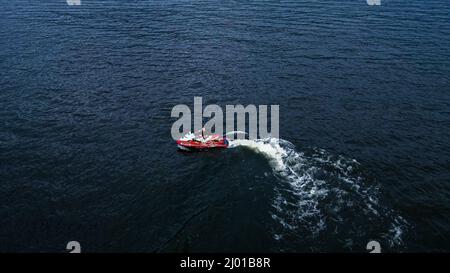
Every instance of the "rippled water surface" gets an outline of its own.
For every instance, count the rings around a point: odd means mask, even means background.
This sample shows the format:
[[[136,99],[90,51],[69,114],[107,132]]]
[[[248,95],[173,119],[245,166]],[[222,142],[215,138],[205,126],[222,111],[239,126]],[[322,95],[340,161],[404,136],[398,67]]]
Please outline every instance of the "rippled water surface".
[[[0,1],[0,251],[64,251],[67,241],[78,240],[84,251],[287,251],[364,251],[368,240],[378,240],[384,251],[450,251],[450,2],[445,0],[413,1],[382,0],[382,6],[368,6],[365,0],[297,1],[156,1],[82,0],[81,6],[68,6],[64,0],[18,1]],[[205,104],[280,104],[280,140],[233,141],[229,150],[189,154],[177,152],[169,131],[175,119],[170,117],[172,107],[178,104],[193,105],[193,96],[202,96]]]

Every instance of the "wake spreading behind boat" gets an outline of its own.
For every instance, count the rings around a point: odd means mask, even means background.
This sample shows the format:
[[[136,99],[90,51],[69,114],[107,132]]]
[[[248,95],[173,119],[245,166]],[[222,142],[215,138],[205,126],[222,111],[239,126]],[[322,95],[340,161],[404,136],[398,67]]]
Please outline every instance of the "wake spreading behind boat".
[[[202,133],[201,135],[197,136],[192,133],[188,134],[176,141],[179,149],[189,151],[209,149],[224,148],[228,147],[229,143],[225,136],[221,136],[217,134],[214,134],[206,136]]]

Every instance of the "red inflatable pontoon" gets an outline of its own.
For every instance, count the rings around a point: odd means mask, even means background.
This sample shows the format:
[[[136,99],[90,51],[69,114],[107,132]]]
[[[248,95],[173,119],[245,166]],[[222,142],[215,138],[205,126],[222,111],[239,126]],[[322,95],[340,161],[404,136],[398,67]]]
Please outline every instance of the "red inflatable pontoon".
[[[212,135],[205,139],[199,138],[201,139],[195,139],[185,140],[181,139],[176,141],[177,144],[179,149],[191,151],[194,150],[210,149],[221,148],[227,148],[229,144],[226,138],[222,138],[218,135]]]

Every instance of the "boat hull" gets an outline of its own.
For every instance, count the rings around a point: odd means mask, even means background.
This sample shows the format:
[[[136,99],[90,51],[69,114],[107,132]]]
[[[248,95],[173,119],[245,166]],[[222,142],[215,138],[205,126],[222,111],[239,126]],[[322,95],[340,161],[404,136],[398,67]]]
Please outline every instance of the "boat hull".
[[[228,147],[228,141],[226,140],[221,139],[221,140],[201,142],[200,141],[190,140],[184,141],[186,140],[180,140],[176,141],[177,145],[180,150],[191,151],[199,150],[212,149],[223,149]]]

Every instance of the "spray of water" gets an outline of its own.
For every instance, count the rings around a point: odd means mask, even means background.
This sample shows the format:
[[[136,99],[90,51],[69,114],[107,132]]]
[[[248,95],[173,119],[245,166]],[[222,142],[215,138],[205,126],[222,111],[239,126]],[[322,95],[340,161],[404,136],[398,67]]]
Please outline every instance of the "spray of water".
[[[362,166],[355,160],[340,156],[334,156],[321,149],[315,149],[307,154],[297,151],[292,143],[281,139],[268,138],[255,140],[230,140],[230,148],[246,148],[262,155],[269,160],[274,175],[278,182],[275,186],[275,196],[272,204],[273,210],[270,215],[278,223],[280,228],[274,231],[274,239],[279,240],[289,240],[296,236],[305,236],[305,231],[313,238],[327,234],[333,234],[348,235],[349,239],[346,243],[350,250],[355,236],[363,238],[368,237],[385,239],[390,246],[401,245],[403,229],[407,224],[405,220],[380,203],[377,183],[368,183],[360,170]],[[380,232],[380,225],[384,231]]]
[[[247,135],[247,133],[243,131],[229,131],[231,132],[227,132],[224,136],[227,136],[236,134],[240,134]]]

